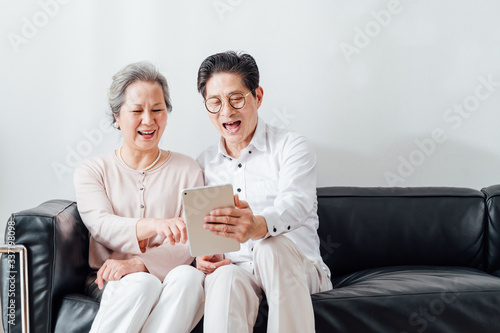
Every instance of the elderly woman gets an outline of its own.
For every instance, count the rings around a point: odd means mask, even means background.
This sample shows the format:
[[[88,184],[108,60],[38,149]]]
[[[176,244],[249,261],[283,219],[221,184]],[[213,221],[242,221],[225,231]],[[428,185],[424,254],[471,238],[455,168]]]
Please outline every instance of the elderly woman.
[[[79,212],[90,233],[89,265],[97,271],[94,285],[103,290],[100,308],[92,326],[91,332],[190,332],[201,318],[204,304],[203,274],[190,265],[194,261],[188,252],[186,228],[182,216],[182,207],[180,193],[183,188],[203,185],[203,174],[197,163],[191,158],[176,152],[160,150],[159,143],[166,126],[171,106],[167,81],[152,64],[144,61],[126,66],[113,77],[109,95],[114,127],[120,130],[123,136],[123,145],[113,152],[86,160],[75,170],[74,179]]]

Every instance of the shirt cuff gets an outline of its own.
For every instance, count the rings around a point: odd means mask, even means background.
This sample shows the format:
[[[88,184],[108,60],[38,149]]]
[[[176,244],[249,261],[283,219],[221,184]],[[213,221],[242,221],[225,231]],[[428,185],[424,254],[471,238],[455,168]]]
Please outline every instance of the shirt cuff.
[[[271,236],[275,236],[280,234],[285,230],[280,230],[281,228],[279,227],[280,221],[278,213],[272,210],[266,210],[260,214],[260,215],[264,217],[266,221],[268,231],[264,238],[267,238]]]

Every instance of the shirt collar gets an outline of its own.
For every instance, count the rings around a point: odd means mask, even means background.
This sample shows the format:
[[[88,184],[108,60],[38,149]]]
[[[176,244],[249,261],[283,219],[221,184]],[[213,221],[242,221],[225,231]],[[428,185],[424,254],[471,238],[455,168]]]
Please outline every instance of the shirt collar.
[[[267,125],[264,120],[260,117],[258,117],[258,121],[254,135],[250,143],[246,149],[254,147],[258,150],[264,152],[267,150],[266,139],[266,129]],[[229,156],[225,147],[225,140],[221,135],[218,145],[218,152],[210,162],[214,163],[224,158],[233,158]]]
[[[263,152],[267,151],[266,137],[267,129],[267,125],[263,119],[259,117],[255,133],[249,145],[249,147],[254,147],[258,150]]]

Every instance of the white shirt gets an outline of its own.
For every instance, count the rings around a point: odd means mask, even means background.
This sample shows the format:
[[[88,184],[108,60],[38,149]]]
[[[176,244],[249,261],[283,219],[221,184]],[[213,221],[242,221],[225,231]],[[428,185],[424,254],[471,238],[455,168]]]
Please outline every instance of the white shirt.
[[[204,170],[206,185],[232,184],[235,194],[239,195],[240,199],[247,201],[254,215],[260,215],[265,218],[270,236],[283,234],[296,244],[304,256],[315,262],[320,262],[330,277],[329,269],[323,262],[319,251],[320,242],[317,232],[318,226],[316,186],[317,177],[316,164],[316,156],[313,148],[309,142],[304,136],[268,125],[259,117],[256,130],[250,143],[241,153],[238,159],[233,158],[227,154],[222,136],[219,144],[211,147],[202,152],[198,158],[198,162]],[[254,245],[261,240],[250,240],[240,245],[241,249],[236,252],[226,253],[225,257],[231,259],[233,263],[241,265],[251,272],[253,271],[253,251]]]

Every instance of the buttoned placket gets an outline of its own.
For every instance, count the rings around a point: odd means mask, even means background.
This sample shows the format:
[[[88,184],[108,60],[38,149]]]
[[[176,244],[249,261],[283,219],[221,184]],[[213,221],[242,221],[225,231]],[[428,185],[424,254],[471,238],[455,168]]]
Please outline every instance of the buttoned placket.
[[[246,167],[249,160],[252,156],[252,148],[243,151],[241,156],[236,160],[232,159],[230,165],[229,169],[233,171],[233,184],[236,194],[238,194],[241,200],[246,200],[246,183],[247,185],[246,176]],[[246,248],[246,252],[248,256],[253,257],[253,254],[255,242],[254,240],[250,240],[245,243]],[[250,267],[253,267],[253,263],[251,260],[249,263]]]
[[[144,196],[145,190],[145,179],[146,175],[144,171],[139,175],[138,182],[138,191],[139,189],[138,197],[139,201],[138,203],[140,210],[140,215],[143,219],[145,216],[145,194]]]

